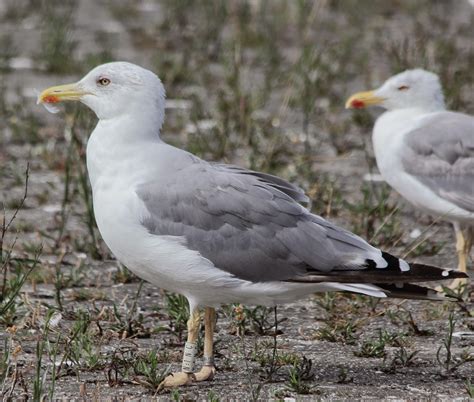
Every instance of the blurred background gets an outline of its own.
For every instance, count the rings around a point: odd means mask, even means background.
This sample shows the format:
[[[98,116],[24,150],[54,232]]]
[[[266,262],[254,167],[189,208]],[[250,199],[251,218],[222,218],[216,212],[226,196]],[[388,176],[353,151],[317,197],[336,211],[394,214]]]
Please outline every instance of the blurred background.
[[[6,222],[15,217],[10,227],[2,232],[2,270],[1,325],[7,327],[32,318],[27,302],[17,299],[20,287],[34,293],[43,315],[49,310],[43,304],[51,297],[61,312],[76,304],[108,299],[108,286],[137,282],[132,274],[112,260],[95,227],[84,157],[87,138],[96,123],[96,117],[81,105],[66,104],[64,112],[54,116],[35,103],[38,92],[48,86],[75,81],[99,63],[122,60],[145,66],[160,75],[167,92],[166,119],[162,134],[164,140],[210,160],[217,160],[278,174],[301,185],[313,199],[312,210],[394,253],[437,265],[456,267],[454,244],[450,225],[435,221],[404,204],[377,176],[370,137],[374,119],[380,111],[345,111],[344,102],[351,93],[379,86],[388,77],[405,69],[421,67],[437,73],[441,78],[449,108],[474,114],[474,6],[465,0],[38,0],[0,0],[0,201],[5,209]],[[25,185],[28,164],[28,193],[25,199]],[[11,294],[16,302],[5,305]],[[164,300],[168,307],[177,300]]]
[[[379,245],[389,247],[406,243],[398,219],[397,198],[383,184],[371,182],[367,173],[376,173],[370,138],[374,117],[379,111],[345,111],[343,102],[352,92],[377,86],[390,76],[407,68],[423,67],[440,75],[449,107],[468,113],[474,113],[474,7],[465,0],[396,0],[392,1],[322,0],[164,0],[160,1],[134,0],[3,0],[0,4],[0,61],[1,77],[0,112],[2,183],[4,203],[19,196],[11,192],[12,179],[23,176],[26,160],[31,162],[31,173],[47,183],[49,175],[57,180],[54,185],[37,190],[38,180],[31,184],[33,192],[40,191],[43,196],[27,203],[50,203],[49,196],[63,195],[62,208],[71,204],[71,211],[83,216],[84,209],[90,211],[90,201],[84,192],[87,186],[83,162],[85,142],[96,121],[93,114],[80,105],[67,105],[66,116],[49,114],[35,103],[38,91],[53,84],[75,81],[95,66],[108,61],[125,60],[147,67],[159,74],[167,91],[167,115],[162,134],[165,140],[207,159],[224,161],[281,175],[302,185],[313,198],[313,211],[337,220]],[[59,183],[67,174],[67,198]],[[63,223],[65,233],[78,227]],[[93,216],[88,216],[88,225],[93,226]]]

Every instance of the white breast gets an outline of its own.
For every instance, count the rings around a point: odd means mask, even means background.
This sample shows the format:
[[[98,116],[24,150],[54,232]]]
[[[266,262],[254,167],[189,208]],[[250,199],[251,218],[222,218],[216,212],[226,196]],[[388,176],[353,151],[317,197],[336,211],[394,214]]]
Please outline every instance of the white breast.
[[[378,168],[386,181],[397,190],[401,187],[401,183],[404,179],[401,175],[403,170],[402,157],[403,140],[407,132],[411,129],[413,122],[419,115],[418,110],[407,109],[402,110],[390,111],[380,116],[376,122],[373,131],[372,139]]]

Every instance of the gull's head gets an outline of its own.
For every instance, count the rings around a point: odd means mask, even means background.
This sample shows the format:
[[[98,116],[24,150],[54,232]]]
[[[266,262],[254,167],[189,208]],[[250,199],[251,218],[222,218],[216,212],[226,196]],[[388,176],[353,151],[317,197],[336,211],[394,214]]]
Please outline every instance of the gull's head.
[[[346,108],[353,108],[358,109],[373,105],[377,105],[389,110],[412,108],[419,108],[429,110],[433,110],[444,109],[444,98],[442,88],[438,77],[436,74],[420,69],[414,69],[405,71],[389,78],[382,86],[374,90],[356,93],[349,98],[346,102]]]
[[[159,78],[152,72],[139,66],[126,62],[112,62],[95,67],[80,80],[75,83],[51,87],[43,91],[38,98],[38,103],[49,104],[54,104],[65,101],[79,101],[95,112],[99,119],[111,119],[129,113],[139,113],[147,110],[160,116],[163,120],[165,96],[164,88]]]

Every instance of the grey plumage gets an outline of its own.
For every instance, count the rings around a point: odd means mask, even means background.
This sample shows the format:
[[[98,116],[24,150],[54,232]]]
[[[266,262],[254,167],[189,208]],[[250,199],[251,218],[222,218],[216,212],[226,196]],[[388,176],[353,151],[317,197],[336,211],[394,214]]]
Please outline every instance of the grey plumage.
[[[187,154],[189,158],[176,169],[170,166],[170,175],[162,174],[155,181],[144,183],[136,191],[145,204],[149,214],[142,222],[151,233],[159,235],[183,236],[188,247],[197,250],[217,267],[234,275],[239,278],[256,282],[294,279],[315,271],[328,272],[333,270],[362,269],[377,265],[382,261],[381,252],[357,236],[334,225],[320,217],[312,214],[297,202],[307,202],[308,198],[300,188],[277,177],[223,164],[211,164]]]
[[[474,212],[474,117],[460,113],[446,111],[436,113],[424,120],[423,125],[406,134],[404,156],[402,160],[404,169],[423,183],[439,196],[468,211]]]

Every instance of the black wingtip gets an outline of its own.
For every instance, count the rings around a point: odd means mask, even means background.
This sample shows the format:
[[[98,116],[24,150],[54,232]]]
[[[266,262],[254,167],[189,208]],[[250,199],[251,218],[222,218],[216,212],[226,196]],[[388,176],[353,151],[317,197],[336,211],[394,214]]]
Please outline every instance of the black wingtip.
[[[401,275],[407,274],[410,281],[450,280],[459,278],[464,279],[470,277],[465,273],[457,270],[447,269],[425,264],[415,263],[408,263],[409,270],[403,269],[402,264],[406,266],[406,262],[386,252],[382,252],[382,256],[388,263],[387,271],[405,271]]]
[[[382,251],[382,258],[388,263],[388,267],[391,268],[400,269],[400,259],[386,252]]]
[[[407,283],[400,284],[375,284],[379,287],[385,292],[387,296],[391,298],[414,299],[422,300],[441,301],[448,301],[452,299],[445,294],[441,293],[436,290],[426,287],[418,285]]]
[[[467,279],[470,277],[464,272],[450,269],[446,269],[434,266],[424,264],[416,263],[410,263],[410,270],[424,274],[428,277],[434,276],[438,276],[438,280],[448,280],[460,278],[461,279]]]

